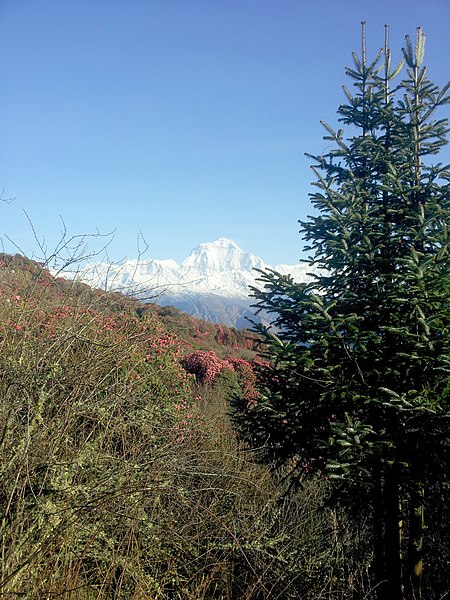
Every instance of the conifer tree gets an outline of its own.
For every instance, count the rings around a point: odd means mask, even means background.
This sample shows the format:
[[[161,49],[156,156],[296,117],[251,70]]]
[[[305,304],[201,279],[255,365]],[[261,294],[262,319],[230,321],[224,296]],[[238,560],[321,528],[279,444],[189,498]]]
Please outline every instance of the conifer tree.
[[[267,459],[291,468],[291,477],[298,481],[310,476],[326,477],[342,495],[365,494],[373,519],[374,579],[379,598],[431,598],[422,591],[423,548],[426,518],[427,491],[448,479],[449,460],[450,288],[450,168],[434,159],[446,142],[447,119],[437,117],[438,108],[450,102],[448,83],[441,89],[430,81],[423,65],[425,36],[418,27],[414,45],[407,35],[401,63],[392,65],[387,26],[384,47],[371,62],[367,60],[364,22],[361,55],[353,54],[353,66],[345,70],[353,86],[343,88],[347,101],[337,109],[342,128],[336,130],[324,123],[329,152],[312,158],[316,191],[310,195],[318,215],[308,217],[301,227],[316,274],[310,282],[299,284],[273,271],[260,272],[261,287],[253,290],[257,308],[273,313],[273,327],[254,326],[264,336],[267,365],[260,368],[260,400],[249,404],[238,398],[234,401],[234,421],[241,434],[252,444],[264,448]]]

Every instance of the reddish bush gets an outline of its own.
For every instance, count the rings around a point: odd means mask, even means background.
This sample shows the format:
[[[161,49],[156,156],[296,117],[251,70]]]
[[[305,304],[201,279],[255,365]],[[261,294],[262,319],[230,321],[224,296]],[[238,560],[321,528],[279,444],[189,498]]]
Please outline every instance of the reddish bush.
[[[251,362],[250,362],[241,358],[228,357],[228,361],[236,372],[238,376],[238,381],[243,393],[243,397],[248,401],[257,397],[257,393],[255,387],[257,379]]]
[[[238,383],[242,391],[244,398],[248,400],[254,399],[257,395],[255,388],[256,380],[256,376],[253,369],[252,363],[243,359],[230,356],[226,359],[222,360],[218,357],[213,350],[208,351],[196,351],[185,359],[182,363],[187,372],[195,375],[199,383],[206,384],[211,384],[215,382],[223,370],[226,369],[236,373]]]
[[[197,351],[192,354],[183,361],[183,366],[189,373],[194,374],[200,383],[213,383],[217,378],[222,370],[226,366],[226,362],[219,359],[213,350],[207,351]]]

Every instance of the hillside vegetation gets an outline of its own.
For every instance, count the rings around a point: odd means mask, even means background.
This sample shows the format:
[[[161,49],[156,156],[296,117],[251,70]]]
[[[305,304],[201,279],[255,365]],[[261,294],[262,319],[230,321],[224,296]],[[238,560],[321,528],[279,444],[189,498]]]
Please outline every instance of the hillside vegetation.
[[[367,556],[359,555],[359,567],[352,562],[353,549],[362,547],[350,524],[342,521],[336,511],[321,509],[327,482],[312,481],[303,490],[286,494],[282,473],[274,474],[256,462],[257,453],[239,445],[228,421],[227,398],[237,390],[252,401],[256,338],[234,330],[197,321],[173,309],[147,306],[119,294],[104,293],[79,283],[54,278],[43,266],[19,256],[0,255],[0,378],[1,552],[0,591],[3,598],[144,598],[231,599],[352,597],[352,589],[364,589]]]

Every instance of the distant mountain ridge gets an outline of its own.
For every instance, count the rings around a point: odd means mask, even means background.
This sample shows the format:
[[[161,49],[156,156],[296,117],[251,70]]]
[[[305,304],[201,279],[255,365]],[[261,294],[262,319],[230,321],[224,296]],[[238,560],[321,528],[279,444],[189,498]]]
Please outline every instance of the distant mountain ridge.
[[[119,265],[100,262],[89,264],[75,273],[64,273],[71,278],[76,277],[94,287],[123,292],[139,298],[150,300],[163,306],[172,305],[192,315],[210,321],[240,328],[248,325],[247,317],[252,317],[250,286],[256,286],[258,274],[254,269],[272,268],[283,274],[289,274],[298,282],[306,281],[311,268],[305,262],[294,265],[278,265],[272,267],[253,254],[244,252],[234,241],[222,237],[212,242],[199,244],[179,265],[174,259],[160,260],[155,259],[139,260],[128,260]]]

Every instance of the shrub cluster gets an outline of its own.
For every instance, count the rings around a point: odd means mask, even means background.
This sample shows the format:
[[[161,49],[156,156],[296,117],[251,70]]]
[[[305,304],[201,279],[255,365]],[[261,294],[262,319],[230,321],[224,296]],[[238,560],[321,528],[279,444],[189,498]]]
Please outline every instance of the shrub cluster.
[[[188,373],[194,375],[199,383],[205,385],[209,385],[221,382],[225,379],[230,380],[235,384],[230,387],[237,387],[240,391],[243,397],[248,401],[257,398],[257,393],[255,387],[256,381],[256,377],[253,366],[251,362],[242,358],[230,356],[224,359],[220,359],[212,349],[208,351],[196,351],[183,359],[182,364]]]

